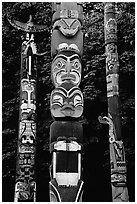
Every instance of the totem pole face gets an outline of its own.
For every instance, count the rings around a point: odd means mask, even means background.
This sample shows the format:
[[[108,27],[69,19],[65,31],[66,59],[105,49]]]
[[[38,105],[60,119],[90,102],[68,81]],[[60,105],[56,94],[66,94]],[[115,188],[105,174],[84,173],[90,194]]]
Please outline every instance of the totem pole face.
[[[53,29],[58,29],[63,35],[68,36],[73,36],[80,30],[81,26],[81,24],[79,20],[73,19],[61,19],[57,21],[54,23]]]
[[[116,20],[113,18],[109,18],[109,19],[106,23],[106,29],[108,33],[114,33],[114,35],[117,31],[117,27]]]
[[[68,2],[55,2],[57,3],[53,3],[53,7],[52,7],[55,13],[53,15],[52,20],[53,24],[56,20],[61,19],[68,19],[72,20],[73,19],[79,19],[81,23],[82,21],[83,23],[83,13],[82,15],[83,9],[79,1],[79,4],[75,3],[77,2],[71,2],[71,4]]]
[[[28,184],[20,181],[19,180],[16,184],[15,188],[15,192],[20,194],[18,194],[18,199],[22,201],[24,200],[24,201],[28,199],[33,199],[34,195],[34,193],[36,190],[36,183],[33,181]]]
[[[105,74],[116,74],[118,73],[119,65],[118,57],[117,48],[115,44],[113,43],[109,44],[106,46],[106,53],[108,53],[106,60],[106,71],[107,73]]]
[[[81,28],[81,23],[83,22],[82,7],[79,5],[78,7],[77,3],[72,2],[71,4],[66,2],[61,2],[60,4],[56,3],[54,3],[54,10],[56,11],[53,15],[53,16],[52,20],[54,24],[53,26],[53,30],[56,29],[60,31],[63,35],[67,37],[69,36],[73,37],[72,36],[76,35],[76,34]],[[67,38],[66,39],[67,41]]]
[[[112,3],[106,3],[105,8],[105,12],[106,16],[105,21],[105,42],[108,43],[117,42],[117,34],[116,36],[117,30],[117,24],[115,18],[114,8],[114,4]]]
[[[20,167],[17,172],[20,176],[20,178],[27,177],[28,177],[29,174],[29,178],[30,180],[33,179],[34,173],[34,161],[32,166],[32,161],[29,161],[33,159],[30,157],[29,158],[27,154],[26,153],[26,158],[24,154],[20,156],[24,156],[19,160],[20,162]]]
[[[35,123],[31,123],[31,122],[26,121],[24,122],[20,122],[20,126],[19,137],[21,144],[33,144],[35,143],[35,139],[36,125]]]
[[[78,54],[81,56],[83,51],[83,34],[81,30],[81,25],[83,21],[82,8],[81,10],[82,7],[76,3],[72,2],[71,4],[66,2],[67,3],[62,3],[54,3],[54,10],[56,11],[53,15],[52,21],[53,23],[53,29],[51,41],[51,54],[53,57],[61,51],[59,50],[73,50]]]
[[[19,192],[19,200],[33,199],[34,194],[36,190],[36,183],[34,181],[34,166],[32,167],[29,165],[31,164],[23,165],[20,163],[20,169],[18,169],[17,174],[19,175],[18,180],[16,184],[15,192]],[[30,183],[26,182],[21,181],[23,180],[26,179]]]
[[[62,120],[64,121],[58,120],[60,121],[55,121],[51,124],[50,129],[50,144],[56,142],[58,137],[62,138],[62,140],[69,141],[76,141],[81,144],[83,141],[83,128],[82,124],[77,121],[68,121],[68,120],[66,121]]]
[[[52,91],[50,101],[50,108],[52,117],[56,119],[50,128],[50,151],[52,154],[52,174],[49,188],[50,192],[50,202],[79,202],[82,194],[82,187],[83,183],[81,179],[81,152],[77,152],[82,148],[78,143],[82,143],[83,134],[83,130],[81,124],[76,120],[82,115],[83,111],[83,95],[81,91],[78,87],[80,83],[81,79],[81,71],[82,67],[81,62],[81,58],[83,51],[83,33],[81,27],[83,22],[83,18],[82,7],[79,3],[73,2],[57,2],[53,4],[53,9],[54,13],[52,19],[53,26],[53,30],[51,38],[51,55],[53,59],[52,64],[51,72],[51,76],[55,89]],[[75,186],[76,191],[72,194],[74,186]],[[60,192],[60,186],[63,189]]]
[[[115,7],[114,3],[108,2],[110,3],[105,3],[104,9],[105,13],[114,13]]]
[[[17,171],[18,179],[21,180],[31,180],[31,182],[34,178],[34,174],[35,156],[35,140],[36,124],[32,122],[27,121],[25,122],[20,122],[19,133],[18,153],[18,162]],[[27,183],[28,187],[21,192],[23,192],[25,191],[28,196],[28,198],[32,198],[30,194],[34,192],[34,187],[33,183],[35,183],[36,182]],[[25,184],[26,183],[22,182],[19,184],[24,186]],[[23,199],[23,197],[19,198],[22,199]],[[17,183],[18,185],[18,182]],[[31,188],[33,189],[30,189]]]
[[[21,120],[27,119],[31,119],[34,120],[35,118],[36,103],[35,92],[35,85],[34,81],[29,81],[25,79],[24,78],[21,82],[21,107],[20,105],[21,113]]]
[[[29,183],[25,182],[21,182],[19,186],[18,186],[19,188],[21,184],[22,185],[24,186],[26,183],[27,187],[26,185],[27,188],[23,190],[22,188],[22,191],[24,191],[30,195],[31,191],[32,190],[28,188],[34,188],[35,186],[35,182],[33,181],[34,179],[34,167],[35,163],[34,158],[34,154],[29,152],[24,151],[26,152],[24,152],[19,152],[19,159],[17,167],[17,171],[18,181],[22,181],[27,180],[28,182]]]
[[[111,180],[112,184],[116,187],[122,187],[126,186],[126,166],[124,150],[123,142],[121,141],[116,141],[110,144],[110,151],[111,155],[110,153],[111,165]]]
[[[111,172],[111,181],[114,186],[116,187],[120,186],[119,187],[125,186],[126,182],[126,174],[125,176],[126,171],[126,167],[125,158],[123,142],[121,141],[117,141],[116,132],[116,131],[113,120],[112,119],[112,115],[111,117],[110,113],[108,117],[101,118],[101,120],[99,119],[100,122],[103,123],[109,124],[109,134],[110,150],[110,154]]]
[[[78,87],[74,87],[73,84],[67,83],[65,83],[60,86],[52,91],[51,96],[50,107],[51,105],[51,113],[53,117],[72,117],[77,118],[81,116],[83,112],[83,97],[82,93]]]
[[[52,33],[51,42],[51,53],[52,57],[53,57],[59,53],[60,51],[65,50],[72,51],[72,50],[76,52],[74,53],[80,54],[78,55],[82,56],[83,50],[83,34],[81,30],[80,30],[72,37],[68,37],[62,34],[59,30],[55,29],[54,29]],[[62,46],[62,48],[60,50],[60,46]],[[66,45],[65,47],[64,44]],[[63,45],[64,47],[63,49]]]
[[[35,137],[36,128],[36,124],[32,122],[26,121],[24,122],[20,122],[19,133],[19,153],[27,153],[31,154],[29,153],[35,154],[35,141],[36,137],[35,139],[36,135]]]
[[[34,145],[30,146],[31,145],[21,144],[20,144],[19,148],[19,152],[22,153],[26,153],[24,154],[29,153],[33,153],[34,154],[35,153],[35,149]]]
[[[63,83],[67,81],[70,81],[74,86],[78,86],[81,80],[81,63],[80,59],[78,55],[70,52],[71,53],[67,52],[69,53],[66,52],[66,54],[61,54],[57,55],[53,61],[52,66],[52,79],[54,83],[55,87],[57,87]]]
[[[22,135],[21,140],[22,144],[28,144],[26,143],[30,144],[34,144],[34,137],[30,135]]]

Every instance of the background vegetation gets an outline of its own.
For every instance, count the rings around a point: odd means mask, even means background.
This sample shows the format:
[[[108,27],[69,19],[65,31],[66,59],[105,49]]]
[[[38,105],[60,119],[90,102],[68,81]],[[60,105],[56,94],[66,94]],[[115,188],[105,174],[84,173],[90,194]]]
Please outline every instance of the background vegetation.
[[[48,194],[48,189],[49,175],[48,170],[50,162],[49,145],[49,128],[53,120],[50,114],[49,104],[50,94],[54,87],[50,79],[51,71],[50,42],[51,38],[51,20],[52,12],[50,2],[19,3],[9,2],[3,2],[2,7],[2,85],[2,126],[3,134],[2,139],[3,167],[3,201],[13,201],[15,180],[16,157],[18,133],[19,103],[20,71],[20,49],[22,41],[25,36],[24,32],[14,29],[8,22],[6,16],[8,12],[15,19],[24,22],[28,22],[29,14],[33,14],[35,23],[46,25],[48,30],[44,33],[35,35],[35,42],[37,43],[39,52],[47,51],[47,55],[38,59],[37,98],[37,155],[36,159],[37,195],[37,201],[49,201]],[[84,95],[84,112],[80,121],[83,125],[84,131],[84,141],[83,178],[85,182],[85,188],[84,201],[111,201],[109,158],[108,135],[108,127],[101,125],[98,121],[98,115],[107,115],[107,103],[105,71],[104,22],[104,10],[103,3],[83,3],[84,9],[84,23],[83,27],[84,37],[84,51],[82,59],[82,79],[80,87]],[[119,74],[120,78],[119,82],[121,106],[122,128],[123,139],[125,147],[128,172],[128,185],[130,201],[134,201],[134,172],[135,120],[135,3],[130,2],[124,3],[117,3],[118,49],[120,68]]]

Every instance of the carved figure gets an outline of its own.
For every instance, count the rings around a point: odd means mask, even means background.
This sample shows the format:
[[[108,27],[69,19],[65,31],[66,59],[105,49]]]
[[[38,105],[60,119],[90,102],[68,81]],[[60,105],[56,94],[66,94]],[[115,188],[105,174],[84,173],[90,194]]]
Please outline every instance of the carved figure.
[[[70,201],[80,202],[81,200],[82,193],[83,181],[80,180],[81,174],[81,155],[80,153],[81,147],[77,142],[73,141],[67,143],[64,141],[59,141],[54,144],[53,151],[53,168],[51,168],[52,174],[51,172],[52,177],[50,183],[50,201],[53,202],[57,201],[60,202],[72,202]]]
[[[15,202],[19,201],[20,199],[20,201],[25,200],[23,201],[27,200],[31,200],[32,198],[32,202],[34,197],[35,197],[36,191],[36,184],[33,180],[30,184],[26,183],[22,182],[23,181],[19,181],[16,183],[15,190]]]
[[[74,86],[78,86],[81,80],[81,61],[78,55],[73,52],[63,52],[61,53],[55,57],[52,63],[51,77],[53,82],[55,86],[56,87],[57,87],[63,83],[67,81],[70,81],[71,84],[72,82]]]
[[[83,183],[81,179],[81,146],[83,135],[83,129],[79,121],[77,121],[83,112],[83,95],[81,91],[78,86],[79,86],[81,79],[81,71],[82,67],[81,62],[81,58],[83,51],[83,34],[81,28],[82,28],[83,18],[82,7],[80,3],[72,2],[57,2],[52,4],[52,6],[54,13],[52,18],[53,28],[51,39],[51,55],[53,59],[52,63],[51,76],[55,89],[51,92],[50,105],[51,114],[55,121],[51,124],[50,131],[50,151],[52,155],[52,163],[50,169],[51,180],[49,184],[50,194],[50,202],[78,202],[82,201]]]
[[[51,113],[53,117],[72,117],[77,118],[81,116],[83,112],[83,95],[79,88],[78,87],[74,87],[73,84],[65,82],[57,88],[52,91],[51,96],[50,105],[51,109]]]
[[[68,50],[72,51],[72,50],[74,51],[81,56],[82,56],[83,50],[83,34],[81,30],[76,33],[73,37],[65,38],[67,37],[63,35],[60,31],[55,29],[54,31],[53,29],[51,40],[51,53],[52,57],[55,57],[55,55],[59,54],[60,50],[62,51],[63,50]]]
[[[57,2],[52,4],[52,8],[54,12],[52,19],[53,25],[54,23],[54,22],[60,19],[63,19],[73,21],[74,19],[78,19],[82,25],[83,21],[83,10],[82,6],[80,2],[76,3],[77,2],[71,2],[71,4],[68,2]]]
[[[102,118],[100,115],[99,120],[99,122],[106,124],[109,124],[109,133],[110,151],[110,157],[111,175],[112,194],[113,203],[114,202],[127,202],[128,200],[128,193],[126,185],[127,180],[126,178],[126,174],[127,170],[126,168],[125,153],[123,144],[122,140],[118,141],[117,138],[117,136],[115,128],[111,115],[109,113],[109,117],[106,117],[106,116]]]
[[[79,143],[77,144],[82,144],[83,140],[83,128],[80,122],[76,121],[72,120],[74,121],[67,121],[64,120],[60,121],[55,121],[51,124],[50,129],[50,143],[52,147],[52,143],[56,143],[55,142],[63,140],[64,141],[68,142],[72,141],[76,141]]]
[[[21,120],[27,119],[31,120],[29,119],[35,120],[36,103],[36,99],[35,92],[36,92],[35,87],[35,81],[33,80],[22,79],[21,84],[21,104],[20,108],[21,112]]]
[[[19,30],[25,31],[27,33],[31,33],[42,32],[47,30],[47,27],[44,25],[37,25],[33,23],[32,19],[32,15],[29,16],[29,21],[27,23],[23,23],[16,20],[14,20],[10,18],[8,18],[9,21],[12,26]]]
[[[119,66],[118,55],[117,50],[117,46],[113,43],[109,44],[106,46],[107,59],[106,57],[106,74],[117,74],[118,72]]]

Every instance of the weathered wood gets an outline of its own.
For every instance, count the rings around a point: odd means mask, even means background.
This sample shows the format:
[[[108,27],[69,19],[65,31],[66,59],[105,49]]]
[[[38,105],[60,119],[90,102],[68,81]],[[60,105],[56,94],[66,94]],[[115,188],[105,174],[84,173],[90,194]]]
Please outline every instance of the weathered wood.
[[[121,128],[120,106],[119,99],[119,64],[117,48],[117,26],[115,10],[115,4],[116,3],[108,2],[104,4],[104,26],[105,40],[106,62],[106,74],[107,88],[108,110],[108,116],[103,118],[99,116],[99,120],[101,123],[108,124],[109,126],[109,131],[110,153],[110,157],[111,175],[112,197],[112,201],[115,202],[127,202],[129,198],[128,197],[128,192],[126,184],[126,173],[127,171],[126,166],[124,146],[122,141]]]
[[[81,147],[83,135],[83,129],[82,125],[78,121],[81,116],[83,112],[83,95],[81,91],[78,86],[79,86],[81,79],[81,73],[82,67],[81,62],[81,58],[83,50],[83,34],[81,28],[83,21],[82,5],[72,2],[59,2],[57,3],[53,3],[53,11],[54,11],[52,19],[53,27],[51,39],[51,55],[53,58],[51,71],[51,75],[52,81],[55,87],[51,94],[50,105],[51,114],[55,121],[51,124],[50,131],[50,151],[52,155],[52,162],[50,170],[51,180],[49,184],[50,192],[50,202],[78,202],[82,201],[83,183],[81,179]]]
[[[24,23],[8,18],[10,24],[16,28],[26,32],[26,39],[22,42],[21,49],[21,63],[20,80],[21,78],[20,85],[20,95],[19,118],[19,125],[18,144],[17,151],[16,174],[15,189],[14,202],[36,202],[36,191],[35,170],[35,166],[36,144],[36,91],[37,69],[37,64],[36,60],[37,56],[41,56],[46,53],[38,53],[36,45],[34,41],[34,33],[38,32],[42,32],[46,30],[46,26],[41,25],[37,25],[32,22],[32,17],[31,14],[28,23]]]
[[[32,35],[27,35],[26,40],[22,43],[21,52],[21,81],[20,91],[19,126],[19,130],[18,145],[17,158],[16,173],[15,196],[14,201],[17,202],[24,201],[28,201],[35,202],[36,200],[36,193],[35,170],[35,165],[36,143],[36,76],[36,54],[35,56],[36,50],[36,46],[34,43],[33,33]]]

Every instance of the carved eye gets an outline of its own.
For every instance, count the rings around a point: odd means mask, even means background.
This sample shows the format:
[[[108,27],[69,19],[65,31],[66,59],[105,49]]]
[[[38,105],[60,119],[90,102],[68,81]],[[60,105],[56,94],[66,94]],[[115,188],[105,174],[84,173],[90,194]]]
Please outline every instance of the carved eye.
[[[57,103],[62,105],[63,103],[63,98],[59,95],[55,95],[53,98],[53,103]]]
[[[32,136],[30,136],[30,140],[34,140],[34,137]]]
[[[25,134],[24,136],[23,134],[22,139],[26,140],[26,138],[27,138]]]
[[[63,65],[64,64],[60,61],[57,61],[56,66],[58,69],[61,69]]]
[[[78,94],[74,99],[74,106],[81,104],[82,100],[80,96]]]
[[[75,69],[79,69],[80,68],[80,64],[79,61],[75,61],[73,66]]]

